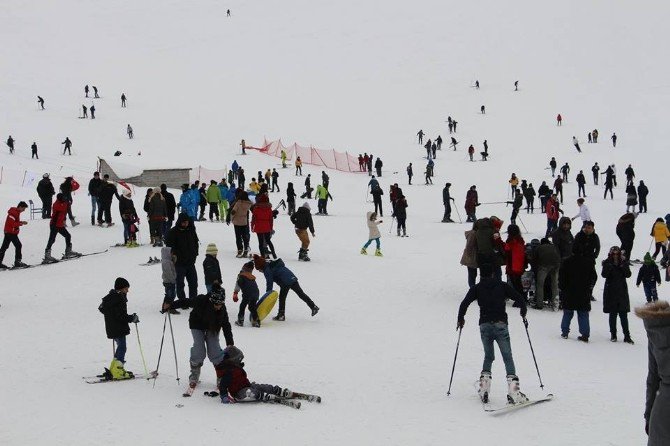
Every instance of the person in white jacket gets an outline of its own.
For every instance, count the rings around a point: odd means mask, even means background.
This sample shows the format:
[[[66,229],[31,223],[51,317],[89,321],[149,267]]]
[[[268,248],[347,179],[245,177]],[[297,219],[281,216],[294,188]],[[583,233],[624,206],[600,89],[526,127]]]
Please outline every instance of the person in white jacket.
[[[579,212],[576,216],[572,217],[573,222],[578,216],[582,221],[583,223],[587,221],[592,221],[591,218],[590,212],[583,198],[578,198],[577,203],[579,207]]]
[[[380,240],[381,234],[377,226],[384,222],[382,220],[376,221],[377,216],[376,212],[369,211],[366,215],[367,217],[367,224],[369,232],[369,239],[362,248],[360,252],[364,255],[368,255],[366,249],[374,240],[376,244],[375,256],[382,256],[380,248]]]

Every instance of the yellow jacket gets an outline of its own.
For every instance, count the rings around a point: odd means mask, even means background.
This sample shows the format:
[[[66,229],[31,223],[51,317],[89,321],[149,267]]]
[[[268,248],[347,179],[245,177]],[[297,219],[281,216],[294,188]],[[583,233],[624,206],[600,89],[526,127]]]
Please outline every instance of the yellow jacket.
[[[260,185],[258,182],[254,181],[250,183],[249,184],[249,189],[256,193],[258,193],[260,190]]]
[[[656,222],[652,229],[652,234],[656,243],[663,243],[667,242],[670,236],[670,232],[667,227],[665,223],[661,222]]]
[[[509,183],[513,186],[517,186],[519,182],[518,177],[514,177],[509,180]]]

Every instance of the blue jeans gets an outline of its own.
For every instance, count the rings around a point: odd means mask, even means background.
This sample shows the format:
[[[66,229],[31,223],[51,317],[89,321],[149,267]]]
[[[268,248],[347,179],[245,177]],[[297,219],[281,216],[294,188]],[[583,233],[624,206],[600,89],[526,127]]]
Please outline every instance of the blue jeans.
[[[589,311],[577,311],[577,317],[579,329],[579,333],[587,339],[590,335]],[[562,334],[567,336],[570,330],[571,321],[575,312],[574,310],[565,310],[564,308],[562,317],[561,328]]]
[[[368,240],[363,247],[363,248],[367,248],[372,242],[373,241],[375,241],[376,245],[376,249],[379,250],[380,248],[380,239],[378,236],[377,238],[371,239]]]
[[[116,338],[114,340],[116,347],[114,355],[114,358],[118,360],[123,363],[125,362],[125,355],[127,350],[126,343],[126,338],[127,337],[123,336],[122,337]]]
[[[91,196],[91,207],[92,205],[91,217],[96,217],[96,212],[99,205],[99,202],[97,197],[93,196]]]
[[[491,367],[495,358],[494,351],[494,341],[497,343],[504,361],[507,375],[516,375],[515,371],[515,367],[513,359],[509,334],[508,325],[504,322],[496,322],[494,323],[488,322],[480,324],[480,333],[484,351],[484,360],[482,368],[482,372],[491,372]]]
[[[643,282],[643,287],[647,302],[657,301],[658,299],[657,289],[656,282],[652,281],[653,282]]]
[[[163,283],[165,292],[164,299],[164,303],[172,303],[176,297],[176,284],[174,283]]]

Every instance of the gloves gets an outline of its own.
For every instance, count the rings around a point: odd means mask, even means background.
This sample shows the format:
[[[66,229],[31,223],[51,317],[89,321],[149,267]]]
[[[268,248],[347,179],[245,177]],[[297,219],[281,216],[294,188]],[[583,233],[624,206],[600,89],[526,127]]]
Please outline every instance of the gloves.
[[[238,292],[234,292],[233,295],[233,302],[238,302]]]
[[[134,312],[131,316],[131,322],[134,323],[139,323],[140,321],[138,315],[135,313]]]
[[[526,320],[525,315],[521,316],[523,317],[523,321],[525,328],[528,328],[528,324],[529,326],[527,319]]]
[[[462,329],[464,327],[465,321],[466,320],[462,319],[457,322],[457,330],[460,329]]]

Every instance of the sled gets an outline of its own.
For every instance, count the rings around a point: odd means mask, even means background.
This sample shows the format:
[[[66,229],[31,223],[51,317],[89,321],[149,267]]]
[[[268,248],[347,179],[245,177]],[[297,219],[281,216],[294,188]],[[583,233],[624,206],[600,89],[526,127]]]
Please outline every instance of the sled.
[[[278,292],[274,290],[264,294],[258,301],[257,304],[257,312],[259,320],[262,321],[267,317],[274,307],[277,301],[278,297]]]

